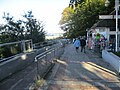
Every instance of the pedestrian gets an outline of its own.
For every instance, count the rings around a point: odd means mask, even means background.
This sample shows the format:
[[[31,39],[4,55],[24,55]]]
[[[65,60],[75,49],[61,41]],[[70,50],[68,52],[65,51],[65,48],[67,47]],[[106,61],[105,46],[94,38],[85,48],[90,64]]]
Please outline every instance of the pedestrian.
[[[77,37],[74,43],[74,46],[76,50],[76,52],[78,52],[80,45],[80,41]]]
[[[86,42],[85,38],[82,37],[80,41],[81,43],[81,53],[83,50],[85,54],[85,50]]]

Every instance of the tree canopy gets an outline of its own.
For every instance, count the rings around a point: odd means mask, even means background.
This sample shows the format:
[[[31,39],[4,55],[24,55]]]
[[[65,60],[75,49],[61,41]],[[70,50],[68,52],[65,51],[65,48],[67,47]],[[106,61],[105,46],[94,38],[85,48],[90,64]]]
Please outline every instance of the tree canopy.
[[[14,18],[12,15],[11,17],[9,13],[4,13],[3,20],[4,18],[6,22],[5,24],[1,24],[0,27],[0,43],[4,43],[9,42],[17,41],[29,39],[32,39],[33,43],[41,42],[45,40],[45,36],[44,25],[42,22],[43,21],[40,21],[34,18],[33,13],[32,15],[32,11],[29,11],[22,16],[24,18],[21,20],[14,20]]]
[[[61,19],[59,25],[60,23],[61,29],[62,29],[67,32],[64,34],[69,38],[77,37],[81,35],[85,35],[86,33],[86,29],[90,28],[92,27],[94,23],[98,22],[99,18],[99,15],[106,14],[108,14],[114,10],[114,0],[108,0],[110,1],[110,5],[107,7],[105,7],[105,0],[70,0],[70,2],[69,7],[65,8],[63,11]]]

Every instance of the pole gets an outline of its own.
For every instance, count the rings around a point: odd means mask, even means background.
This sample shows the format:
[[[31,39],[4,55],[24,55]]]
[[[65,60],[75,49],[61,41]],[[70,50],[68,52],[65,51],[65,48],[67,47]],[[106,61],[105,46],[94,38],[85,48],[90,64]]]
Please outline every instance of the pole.
[[[115,0],[115,5],[116,17],[116,53],[118,50],[118,39],[117,41],[118,37],[118,16],[119,4],[119,0]]]

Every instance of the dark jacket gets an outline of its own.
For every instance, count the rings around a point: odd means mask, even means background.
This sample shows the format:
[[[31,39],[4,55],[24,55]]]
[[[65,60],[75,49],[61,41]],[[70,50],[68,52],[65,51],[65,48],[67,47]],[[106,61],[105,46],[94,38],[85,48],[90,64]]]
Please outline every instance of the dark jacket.
[[[85,46],[86,45],[86,41],[83,39],[81,39],[81,46]]]

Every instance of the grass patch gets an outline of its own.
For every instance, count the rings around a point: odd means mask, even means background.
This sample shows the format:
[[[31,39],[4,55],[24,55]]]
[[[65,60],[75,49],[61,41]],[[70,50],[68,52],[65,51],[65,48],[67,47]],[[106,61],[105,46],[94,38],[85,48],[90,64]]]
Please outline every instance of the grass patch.
[[[120,57],[120,52],[112,52],[119,57]]]
[[[44,79],[38,79],[40,80],[35,80],[35,81],[32,87],[33,89],[31,90],[37,90],[43,85],[44,81]]]

